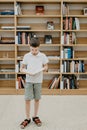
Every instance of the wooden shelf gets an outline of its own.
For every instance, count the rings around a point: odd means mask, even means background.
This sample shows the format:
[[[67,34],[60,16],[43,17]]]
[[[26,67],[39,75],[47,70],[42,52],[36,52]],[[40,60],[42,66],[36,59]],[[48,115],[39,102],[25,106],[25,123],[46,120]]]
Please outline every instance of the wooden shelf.
[[[56,3],[61,3],[61,0],[53,0],[55,1],[51,0],[43,0],[45,1],[41,0],[24,0],[26,1],[22,0],[16,0],[17,2],[21,2],[26,3],[24,2],[31,3],[35,3],[33,4],[38,3],[43,3],[41,4],[46,3],[51,3],[49,4],[53,3],[51,4]]]
[[[60,90],[60,95],[87,95],[87,89],[68,89],[70,90],[65,89],[64,90]]]
[[[6,71],[2,72],[4,71],[0,72],[0,76],[2,74],[17,74],[14,72],[9,72],[11,71],[5,72]]]
[[[15,61],[15,58],[0,58],[0,61]]]
[[[61,18],[61,15],[44,15],[46,14],[40,15],[35,15],[37,14],[33,15],[17,15],[17,18]]]
[[[61,32],[61,30],[47,30],[45,29],[41,30],[32,29],[30,30],[15,30],[18,32]]]
[[[63,2],[73,3],[77,4],[75,3],[82,3],[86,2],[87,4],[87,0],[63,0]]]
[[[15,89],[7,88],[0,88],[0,95],[16,95],[17,94],[17,90],[14,88]]]
[[[3,29],[2,31],[0,28],[0,32],[15,32],[15,30],[7,30]]]
[[[71,59],[63,59],[61,60],[72,61],[73,59],[73,61],[77,60],[75,61],[80,60],[87,60],[87,58],[73,58]]]
[[[78,75],[87,75],[87,72],[81,72],[83,73],[79,72],[75,72],[73,73],[69,72],[65,72],[65,74],[63,71],[62,75],[73,75],[71,74]]]
[[[63,32],[87,32],[87,30],[63,30]]]
[[[87,18],[87,15],[65,15],[62,17],[72,17],[83,18]]]
[[[62,46],[67,47],[65,46],[74,47],[83,47],[83,46],[87,47],[87,44],[62,44]]]
[[[14,18],[16,16],[12,15],[0,15],[0,18]]]
[[[16,43],[16,36],[18,36],[18,32],[20,32],[21,38],[24,31],[25,34],[36,34],[36,36],[40,38],[41,45],[40,46],[40,51],[45,53],[48,57],[49,61],[48,67],[49,66],[48,72],[44,72],[44,77],[46,78],[43,83],[42,92],[42,94],[53,95],[87,95],[87,88],[86,84],[87,84],[86,78],[87,72],[87,42],[86,44],[87,38],[87,15],[84,15],[83,12],[84,9],[87,4],[87,0],[35,0],[0,0],[0,11],[5,8],[5,9],[10,9],[15,11],[15,7],[17,2],[20,3],[21,10],[22,14],[16,15],[17,14],[11,15],[0,15],[1,20],[0,23],[0,27],[5,26],[14,26],[14,28],[12,29],[4,29],[0,28],[0,70],[8,69],[13,68],[11,69],[15,69],[16,65],[19,65],[23,59],[23,57],[28,51],[29,53],[29,43],[23,44],[22,38],[20,44],[15,44],[19,42],[17,41]],[[2,76],[0,80],[1,87],[0,88],[0,94],[24,94],[24,89],[16,89],[16,84],[17,78],[18,76],[22,76],[26,73],[19,73],[21,72],[16,73],[15,70],[11,73],[9,69],[9,72],[3,71],[5,72],[0,72],[0,76]],[[82,76],[82,78],[79,78],[79,89],[52,89],[48,89],[48,85],[51,80],[56,76],[60,76],[60,85],[62,81],[64,76],[66,77],[68,75],[74,75],[78,77]],[[61,72],[61,66],[64,61],[84,61],[85,71],[84,73],[76,72],[73,73],[69,72]],[[64,17],[73,18],[78,18],[80,22],[80,29],[78,30],[64,30],[63,27],[63,23],[64,25],[63,19]],[[72,34],[70,33],[75,33],[76,35],[76,44],[62,44],[61,35],[62,37],[63,33]],[[74,56],[75,58],[68,59],[64,58],[61,58],[61,51],[65,48],[74,48]],[[43,15],[37,15],[35,11],[35,9],[36,5],[43,5],[45,10]],[[62,5],[64,1],[69,6],[69,12],[65,15],[61,14],[63,13],[63,7]],[[48,30],[47,27],[47,21],[53,21],[54,23],[54,30]],[[46,44],[45,41],[45,35],[51,35],[52,37],[52,44]],[[28,30],[17,30],[17,26],[29,26],[32,28]],[[3,75],[8,75],[6,74],[11,75],[15,77],[12,79],[10,78],[4,80]],[[5,41],[15,41],[15,43],[13,44],[4,44]],[[3,54],[6,52],[6,55]],[[11,79],[11,83],[10,84],[10,79]],[[84,79],[84,83],[83,85],[83,81]],[[71,41],[67,42],[70,43]],[[7,59],[6,57],[7,54]]]

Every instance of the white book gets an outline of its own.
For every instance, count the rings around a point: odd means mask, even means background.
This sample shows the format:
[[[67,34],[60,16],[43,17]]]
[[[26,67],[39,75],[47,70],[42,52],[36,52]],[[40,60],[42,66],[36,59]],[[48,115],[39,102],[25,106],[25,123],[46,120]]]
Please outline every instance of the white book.
[[[18,36],[15,36],[15,44],[18,44]]]
[[[67,60],[68,56],[68,49],[66,47],[64,50],[64,58],[66,58]]]
[[[61,81],[60,84],[60,89],[63,89],[63,81]]]
[[[62,35],[61,38],[61,44],[64,44],[64,35]]]
[[[61,71],[60,69],[61,73],[63,73],[64,68],[63,70],[64,66],[62,63],[61,67]]]
[[[61,59],[63,59],[63,53],[64,53],[62,49],[61,51]]]
[[[75,18],[76,25],[76,29],[79,30],[80,30],[80,26],[79,19],[77,18]]]
[[[20,65],[16,64],[15,72],[17,72],[18,74],[19,70],[19,66]]]
[[[66,83],[67,81],[67,89],[71,88],[70,87],[69,83],[69,79],[67,77]]]
[[[73,73],[74,73],[75,69],[75,62],[73,60],[70,64],[70,72]]]
[[[26,69],[23,69],[22,72],[26,74],[33,75],[37,74],[43,71],[45,69],[43,68],[39,69],[38,69],[35,71],[33,72],[31,69],[30,71]]]
[[[16,89],[18,89],[18,81],[16,81]]]
[[[69,40],[70,42],[69,37],[70,37],[68,33],[66,39],[67,37],[67,43],[69,46]]]
[[[66,61],[64,61],[64,72],[66,72]]]
[[[16,2],[15,9],[15,15],[18,15],[17,3]]]
[[[11,29],[11,30],[16,28],[13,26],[1,26],[1,29]]]

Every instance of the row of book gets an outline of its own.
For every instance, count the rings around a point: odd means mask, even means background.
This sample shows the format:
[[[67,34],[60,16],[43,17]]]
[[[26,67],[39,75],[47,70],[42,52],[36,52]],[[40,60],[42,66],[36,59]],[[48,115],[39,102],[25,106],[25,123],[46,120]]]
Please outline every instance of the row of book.
[[[79,84],[77,78],[75,76],[71,76],[63,77],[63,80],[61,81],[62,83],[60,86],[60,75],[58,78],[56,77],[55,76],[48,87],[50,89],[75,89],[79,88]],[[16,85],[16,89],[23,89],[25,86],[25,76],[19,76],[17,79]]]
[[[61,67],[62,67],[62,72],[72,72],[70,73],[77,72],[85,72],[84,61],[64,61]]]
[[[32,37],[37,37],[37,35],[35,33],[31,32],[18,32],[15,39],[15,43],[18,44],[29,44]],[[48,44],[52,44],[52,35],[44,35],[44,43]]]
[[[53,77],[52,81],[51,79],[48,86],[49,89],[59,89],[60,87],[60,76],[58,77]]]
[[[62,36],[61,37],[61,44],[68,44],[66,45],[72,44],[76,44],[77,43],[76,38],[76,33],[72,32],[64,32]]]
[[[16,36],[16,40],[15,38],[16,42],[15,40],[16,44],[29,44],[32,37],[36,37],[37,36],[33,33],[29,32],[18,32]]]
[[[17,78],[16,85],[16,89],[21,89],[25,87],[25,83],[26,75],[21,75],[23,76],[18,76]]]
[[[62,12],[63,16],[68,15],[69,15],[70,11],[69,13],[69,4],[67,2],[63,2],[62,7]],[[82,12],[82,15],[87,15],[87,8],[86,7],[80,10],[82,11],[79,12]]]
[[[22,61],[19,61],[16,65],[15,72],[18,72],[16,73],[20,72],[20,68],[22,64]]]
[[[78,78],[74,75],[66,75],[68,76],[63,76],[62,79],[60,86],[60,89],[78,89],[79,87],[79,83]]]
[[[9,9],[5,9],[5,10],[0,11],[0,15],[14,15],[14,10]]]
[[[78,18],[74,17],[63,17],[63,30],[80,30],[80,23]]]
[[[65,2],[63,2],[62,7],[62,14],[65,15],[69,15],[69,4],[68,4]]]
[[[65,76],[62,76],[62,80],[60,83],[60,76],[58,77],[53,77],[53,78],[50,82],[48,86],[49,89],[75,89],[79,88],[79,84],[78,79],[75,75],[69,75]]]
[[[64,48],[61,52],[61,58],[70,59],[70,58],[74,58],[74,51],[72,47],[67,47],[69,48]]]

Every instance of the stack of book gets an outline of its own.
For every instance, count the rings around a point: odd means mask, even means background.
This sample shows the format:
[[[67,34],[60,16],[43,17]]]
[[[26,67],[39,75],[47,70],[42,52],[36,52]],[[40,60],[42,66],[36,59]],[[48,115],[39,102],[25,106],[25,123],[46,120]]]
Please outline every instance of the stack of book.
[[[13,26],[1,26],[1,29],[6,30],[12,30],[16,28]]]
[[[0,15],[14,15],[14,10],[2,10],[4,11],[0,11]]]
[[[30,30],[32,28],[29,26],[17,26],[17,28],[16,26],[17,30]]]

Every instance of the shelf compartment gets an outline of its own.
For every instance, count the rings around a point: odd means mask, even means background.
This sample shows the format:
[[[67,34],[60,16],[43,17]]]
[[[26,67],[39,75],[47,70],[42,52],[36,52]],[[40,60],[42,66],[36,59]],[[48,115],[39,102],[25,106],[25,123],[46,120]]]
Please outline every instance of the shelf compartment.
[[[60,90],[60,95],[87,95],[87,89],[74,89],[70,90],[69,88],[69,90],[65,89],[64,90]]]
[[[0,89],[13,89],[11,88],[15,89],[15,80],[5,80],[7,79],[3,80],[0,79],[0,85],[1,83]]]

